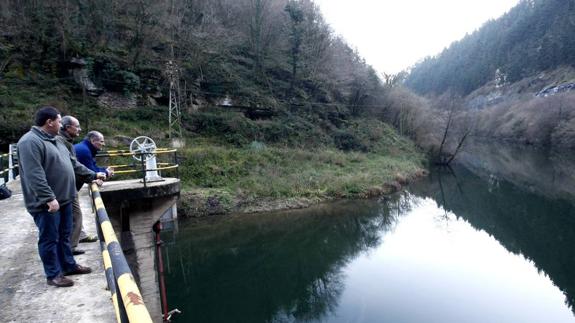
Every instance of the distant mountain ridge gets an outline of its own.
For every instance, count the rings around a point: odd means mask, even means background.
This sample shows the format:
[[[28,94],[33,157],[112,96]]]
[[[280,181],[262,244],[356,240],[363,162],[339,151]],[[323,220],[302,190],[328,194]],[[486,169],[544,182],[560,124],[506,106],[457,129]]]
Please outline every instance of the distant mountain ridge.
[[[478,30],[453,43],[437,56],[426,58],[411,69],[405,81],[407,87],[422,95],[439,95],[450,92],[465,96],[490,82],[496,82],[500,84],[510,84],[535,75],[543,71],[548,71],[563,66],[575,66],[575,0],[523,0],[499,19],[488,21]]]

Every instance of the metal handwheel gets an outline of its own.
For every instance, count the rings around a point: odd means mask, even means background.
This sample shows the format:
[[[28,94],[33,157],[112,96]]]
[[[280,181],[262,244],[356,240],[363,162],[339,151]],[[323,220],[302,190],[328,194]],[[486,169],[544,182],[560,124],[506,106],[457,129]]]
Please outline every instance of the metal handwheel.
[[[139,136],[132,141],[130,145],[130,151],[133,155],[133,158],[139,161],[147,161],[154,157],[154,153],[157,147],[154,141],[150,138],[146,136]]]

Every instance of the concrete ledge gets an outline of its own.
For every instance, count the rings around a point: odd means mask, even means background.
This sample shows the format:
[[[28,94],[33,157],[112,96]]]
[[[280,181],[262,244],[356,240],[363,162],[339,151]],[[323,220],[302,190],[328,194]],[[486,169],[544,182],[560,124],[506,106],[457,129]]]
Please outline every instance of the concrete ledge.
[[[0,317],[2,322],[116,322],[114,311],[103,268],[101,254],[98,243],[83,243],[79,246],[87,253],[75,257],[78,263],[93,268],[93,273],[87,275],[69,276],[76,284],[71,288],[58,288],[47,285],[37,248],[37,229],[30,214],[25,210],[19,182],[14,180],[9,186],[15,194],[9,199],[0,201]],[[96,229],[89,196],[85,185],[80,194],[80,202],[84,217],[84,227],[87,232],[94,234]]]
[[[180,180],[176,178],[164,178],[164,181],[152,182],[147,183],[146,186],[138,179],[106,182],[100,189],[100,193],[105,203],[112,203],[123,202],[127,200],[137,200],[151,198],[162,197],[179,194],[180,190]]]

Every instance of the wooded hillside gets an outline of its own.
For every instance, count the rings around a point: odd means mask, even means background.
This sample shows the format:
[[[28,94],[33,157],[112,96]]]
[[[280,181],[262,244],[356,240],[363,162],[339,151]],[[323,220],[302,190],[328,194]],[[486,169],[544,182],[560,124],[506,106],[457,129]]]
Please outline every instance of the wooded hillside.
[[[184,190],[182,207],[187,210],[201,210],[201,214],[294,207],[334,198],[375,196],[396,190],[411,179],[421,175],[422,155],[412,142],[399,134],[385,120],[399,120],[386,104],[391,81],[383,83],[373,69],[326,24],[315,4],[309,0],[86,0],[0,1],[0,150],[19,139],[30,127],[35,109],[42,104],[55,105],[62,113],[76,115],[85,131],[96,129],[103,133],[109,146],[125,149],[131,138],[142,135],[150,136],[161,146],[168,146],[168,122],[169,84],[165,67],[171,60],[177,66],[179,98],[185,147],[178,150],[179,172]]]
[[[166,63],[172,59],[179,67],[180,85],[185,128],[193,132],[212,131],[215,122],[218,131],[230,128],[228,117],[201,109],[226,101],[226,105],[256,110],[256,114],[244,113],[253,119],[258,117],[257,110],[284,120],[265,129],[258,127],[245,141],[260,139],[283,140],[290,137],[289,131],[299,133],[312,124],[323,143],[330,143],[347,120],[364,115],[382,106],[383,86],[376,73],[358,54],[332,32],[311,0],[174,0],[168,1],[134,0],[121,1],[57,0],[53,1],[1,1],[0,6],[0,83],[7,92],[23,86],[44,89],[63,84],[73,95],[86,90],[95,97],[108,92],[118,93],[133,100],[135,106],[167,105],[168,84],[164,73]],[[71,71],[79,60],[86,63],[87,76],[94,86],[88,86],[74,79]],[[1,109],[25,106],[16,97],[1,96],[0,105]],[[291,118],[296,129],[285,128],[285,118]],[[201,110],[194,118],[188,118],[186,112]]]
[[[542,71],[554,69],[561,66],[575,66],[575,39],[572,35],[575,31],[575,0],[521,0],[517,5],[499,19],[486,22],[481,28],[452,44],[437,56],[427,58],[413,67],[406,80],[406,85],[420,94],[433,94],[440,95],[448,90],[465,96],[494,79],[501,84],[513,83]]]

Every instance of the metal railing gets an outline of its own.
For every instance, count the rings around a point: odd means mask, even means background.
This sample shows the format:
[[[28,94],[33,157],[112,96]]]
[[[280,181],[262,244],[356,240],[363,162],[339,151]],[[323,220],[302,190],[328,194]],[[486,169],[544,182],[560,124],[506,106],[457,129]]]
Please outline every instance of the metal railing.
[[[9,152],[4,154],[0,154],[0,185],[14,180],[18,174],[18,166],[17,145],[15,144],[9,144]]]
[[[172,161],[158,162],[156,168],[147,168],[145,160],[149,153],[135,153],[128,150],[112,150],[99,153],[95,156],[99,158],[131,157],[139,160],[135,160],[130,163],[126,163],[109,166],[114,168],[114,174],[131,174],[140,173],[145,186],[147,186],[146,173],[155,171],[158,172],[175,170],[175,177],[179,179],[179,167],[178,162],[177,149],[165,148],[159,148],[154,151],[154,156],[172,154]],[[9,153],[0,154],[0,186],[4,182],[9,182],[15,179],[18,174],[18,166],[17,144],[9,144]]]
[[[107,282],[111,294],[116,316],[118,322],[153,322],[148,310],[145,305],[139,290],[110,221],[102,199],[100,193],[98,186],[94,183],[90,187],[93,202],[96,212],[97,231],[100,243],[104,263]]]
[[[113,150],[101,152],[96,155],[97,158],[114,158],[116,161],[123,157],[124,163],[114,164],[109,165],[108,167],[113,167],[115,175],[130,174],[135,174],[140,173],[145,187],[147,184],[147,175],[151,172],[156,172],[160,173],[164,171],[175,170],[175,177],[179,179],[179,167],[178,162],[177,149],[165,148],[158,148],[153,153],[154,157],[159,156],[165,156],[169,159],[162,162],[157,162],[155,168],[151,168],[147,167],[146,159],[153,154],[147,153],[132,152],[128,150]],[[127,158],[125,157],[132,157],[132,159]]]
[[[107,279],[111,294],[118,322],[148,322],[150,315],[144,304],[138,289],[122,251],[121,247],[117,240],[101,198],[98,186],[92,183],[91,190],[96,210],[98,233],[100,239]],[[177,149],[157,148],[152,151],[144,152],[137,152],[126,150],[111,150],[98,153],[95,157],[111,159],[119,164],[109,164],[114,170],[114,175],[140,174],[145,188],[149,181],[162,180],[159,172],[176,170],[176,178],[179,178]],[[177,309],[167,312],[167,300],[162,296],[162,304],[164,321],[169,322],[173,314],[180,313]],[[143,309],[131,309],[134,301],[143,305]],[[165,161],[160,162],[156,160],[157,155]],[[165,297],[165,286],[161,286],[164,295]],[[164,273],[160,265],[160,275]],[[162,247],[157,244],[156,249]],[[122,288],[122,284],[129,285]],[[172,156],[171,161],[166,159]],[[160,232],[156,232],[157,238]],[[161,257],[161,251],[157,254]],[[111,231],[107,235],[106,231]]]

